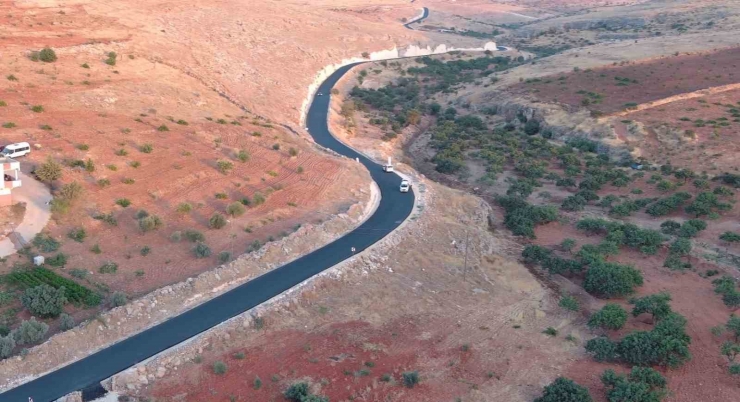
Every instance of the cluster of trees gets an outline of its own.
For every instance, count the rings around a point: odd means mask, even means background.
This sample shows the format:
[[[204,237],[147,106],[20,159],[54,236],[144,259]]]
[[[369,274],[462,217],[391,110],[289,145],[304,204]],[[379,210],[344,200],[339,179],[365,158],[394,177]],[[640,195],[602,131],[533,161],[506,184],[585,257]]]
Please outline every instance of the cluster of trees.
[[[718,196],[712,192],[703,192],[698,194],[694,200],[690,205],[686,206],[685,211],[689,214],[693,215],[696,217],[704,216],[712,214],[715,210],[722,211],[726,211],[732,208],[732,204],[720,202]]]
[[[48,325],[35,319],[35,317],[31,317],[30,320],[23,321],[20,326],[15,329],[5,336],[0,336],[0,358],[5,358],[9,357],[16,346],[22,345],[33,344],[43,339],[48,330]]]
[[[740,291],[738,291],[735,279],[729,276],[724,276],[721,278],[715,279],[713,282],[715,293],[722,295],[723,302],[727,306],[734,309],[735,308],[740,307]]]
[[[660,402],[667,394],[667,381],[659,372],[651,368],[645,367],[633,367],[628,376],[617,374],[611,369],[606,370],[602,375],[601,380],[606,389],[606,395],[609,402]]]
[[[659,200],[649,206],[646,210],[648,214],[655,217],[667,215],[675,211],[683,205],[688,200],[693,196],[685,192],[679,192],[667,197]]]
[[[535,238],[534,229],[537,225],[551,222],[557,219],[558,215],[556,209],[551,206],[537,206],[529,204],[525,199],[517,196],[501,196],[496,199],[497,203],[505,209],[504,223],[509,230],[511,230],[514,235]]]
[[[540,264],[543,268],[554,274],[577,274],[585,271],[583,286],[586,291],[598,297],[605,298],[618,297],[628,295],[634,292],[635,288],[643,284],[642,274],[632,266],[604,261],[604,247],[589,245],[583,246],[577,255],[578,259],[576,260],[562,258],[554,254],[551,250],[535,245],[527,245],[523,251],[522,255],[527,262]]]
[[[330,402],[328,397],[316,395],[310,392],[309,384],[305,382],[301,382],[291,385],[284,393],[284,395],[287,400],[294,402]]]
[[[493,57],[488,56],[466,60],[460,60],[442,61],[426,56],[416,59],[425,66],[417,67],[412,67],[407,70],[408,74],[413,75],[424,75],[434,79],[434,85],[429,85],[428,90],[433,93],[438,92],[448,93],[452,91],[454,86],[460,83],[471,82],[478,76],[474,73],[481,73],[485,76],[497,71],[502,71],[518,64],[511,61],[511,57],[503,57],[499,56]],[[495,65],[494,70],[489,70],[490,65]]]
[[[633,224],[627,223],[614,222],[597,218],[586,218],[577,222],[576,227],[578,229],[593,234],[605,234],[605,241],[613,243],[619,246],[626,246],[637,249],[646,254],[653,254],[657,253],[658,247],[665,241],[660,232],[649,229],[643,229]]]
[[[677,367],[690,360],[691,356],[688,347],[692,339],[685,332],[686,320],[683,316],[672,311],[669,304],[670,295],[663,293],[630,300],[634,307],[632,313],[635,316],[646,313],[652,314],[655,325],[652,331],[634,331],[617,341],[613,341],[606,337],[599,337],[589,340],[586,345],[586,349],[598,361],[621,362],[641,366],[661,365],[671,367]],[[616,329],[622,327],[624,314],[615,307],[609,307],[608,312],[603,310],[589,323],[593,327],[599,327],[607,329]]]
[[[737,356],[740,355],[740,318],[732,314],[724,327],[719,329],[726,330],[730,333],[732,340],[723,342],[720,350],[721,354],[727,358],[729,363],[728,371],[734,375],[740,375],[740,363],[736,363]]]
[[[672,220],[667,220],[661,224],[661,232],[665,234],[686,238],[691,238],[696,236],[700,232],[706,229],[707,225],[705,221],[697,219],[690,219],[681,224]]]

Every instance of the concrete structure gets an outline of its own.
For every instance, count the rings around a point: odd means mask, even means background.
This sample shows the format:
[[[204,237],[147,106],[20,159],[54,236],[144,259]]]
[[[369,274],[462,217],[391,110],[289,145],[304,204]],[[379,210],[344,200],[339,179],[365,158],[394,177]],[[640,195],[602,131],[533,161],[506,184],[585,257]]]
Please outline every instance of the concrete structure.
[[[0,206],[7,206],[12,205],[12,190],[21,186],[20,171],[20,163],[10,158],[4,157],[0,157],[0,183]]]

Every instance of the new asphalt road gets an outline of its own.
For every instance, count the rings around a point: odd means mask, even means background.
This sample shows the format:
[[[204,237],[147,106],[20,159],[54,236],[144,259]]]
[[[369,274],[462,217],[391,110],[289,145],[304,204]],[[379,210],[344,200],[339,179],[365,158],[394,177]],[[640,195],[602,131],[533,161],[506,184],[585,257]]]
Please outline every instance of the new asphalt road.
[[[345,236],[313,252],[257,278],[205,303],[154,327],[117,343],[83,359],[1,394],[0,402],[27,402],[30,396],[36,402],[52,401],[69,393],[89,387],[154,355],[215,326],[258,305],[346,259],[352,255],[352,246],[359,252],[377,242],[396,228],[413,211],[414,193],[399,193],[401,178],[395,174],[383,172],[381,167],[337,140],[329,133],[327,121],[331,88],[353,65],[341,68],[324,81],[317,91],[325,95],[316,96],[312,103],[307,116],[307,126],[316,143],[352,159],[359,158],[359,162],[366,166],[379,186],[382,198],[376,211],[365,223]]]
[[[413,30],[413,29],[410,24],[419,23],[421,22],[429,16],[429,10],[427,7],[423,7],[423,15],[417,20],[404,24],[405,28]]]

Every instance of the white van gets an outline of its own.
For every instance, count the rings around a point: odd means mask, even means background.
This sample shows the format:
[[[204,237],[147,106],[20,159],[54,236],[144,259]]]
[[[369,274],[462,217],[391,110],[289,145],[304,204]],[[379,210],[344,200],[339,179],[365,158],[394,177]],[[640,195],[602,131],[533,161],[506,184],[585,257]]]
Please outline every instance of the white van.
[[[31,152],[31,148],[28,142],[22,142],[21,143],[17,143],[6,145],[2,150],[1,155],[6,157],[15,158],[27,155]]]

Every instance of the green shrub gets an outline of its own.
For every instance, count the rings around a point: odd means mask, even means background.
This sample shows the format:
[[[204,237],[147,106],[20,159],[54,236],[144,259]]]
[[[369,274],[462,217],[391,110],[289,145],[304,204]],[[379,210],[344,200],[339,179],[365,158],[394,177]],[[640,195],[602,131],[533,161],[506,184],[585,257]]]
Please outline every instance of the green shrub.
[[[47,258],[45,261],[45,263],[51,266],[56,267],[63,267],[67,262],[67,257],[68,256],[63,253],[59,253],[55,255],[55,256]]]
[[[106,60],[104,62],[109,65],[111,66],[115,66],[116,64],[117,54],[114,52],[110,52],[106,55],[108,56]]]
[[[186,230],[184,233],[186,239],[191,242],[202,242],[205,240],[205,236],[200,232],[195,230]]]
[[[118,265],[114,262],[107,262],[105,263],[99,267],[99,272],[105,274],[112,274],[117,272]]]
[[[592,399],[587,388],[581,386],[569,379],[562,377],[558,377],[550,384],[544,388],[542,396],[534,400],[534,402],[592,402]]]
[[[252,198],[252,203],[256,206],[260,205],[264,203],[266,199],[264,195],[262,193],[258,192],[254,194]]]
[[[234,203],[229,204],[226,209],[226,213],[231,216],[233,217],[237,217],[243,215],[246,211],[246,209],[242,203],[238,202],[234,202]]]
[[[227,160],[223,159],[217,161],[217,168],[222,174],[226,174],[230,172],[233,168],[233,163]]]
[[[740,242],[740,234],[734,232],[728,231],[723,233],[719,236],[719,239],[728,242]]]
[[[179,203],[176,209],[176,212],[180,214],[187,214],[191,212],[192,210],[192,206],[191,204],[186,202],[181,202],[183,203]]]
[[[580,305],[578,301],[575,297],[569,295],[565,295],[567,296],[564,296],[560,299],[559,306],[566,309],[567,310],[573,311],[577,311],[580,309]]]
[[[62,312],[64,305],[67,301],[64,287],[55,288],[46,284],[40,284],[40,285],[26,289],[21,298],[22,305],[29,310],[34,315],[45,318],[50,317],[56,317]]]
[[[592,354],[595,360],[601,362],[610,362],[616,360],[618,355],[618,346],[619,345],[605,337],[598,337],[590,340],[585,344],[585,349],[588,353]]]
[[[644,313],[650,313],[654,322],[664,318],[673,312],[672,311],[669,303],[671,300],[671,294],[664,292],[656,294],[650,295],[630,300],[630,303],[634,305],[632,312],[632,315],[636,317]]]
[[[412,388],[419,383],[420,378],[419,377],[418,371],[412,371],[410,372],[406,372],[402,373],[402,377],[404,385],[409,388]]]
[[[80,227],[79,228],[75,228],[69,231],[68,233],[68,237],[73,240],[77,242],[82,243],[85,239],[87,235],[85,229]]]
[[[56,251],[60,248],[60,243],[50,236],[49,234],[39,233],[34,238],[32,242],[34,246],[38,248],[42,252],[47,253]]]
[[[304,382],[299,382],[301,383],[296,383],[291,385],[284,393],[285,398],[291,401],[298,402],[302,402],[309,394],[309,388],[308,384]]]
[[[57,57],[53,49],[49,48],[50,47],[45,47],[39,52],[38,53],[38,59],[44,62],[49,63],[53,62],[57,60]]]
[[[227,222],[226,218],[221,214],[217,212],[213,214],[209,220],[209,228],[214,229],[220,229],[226,226]]]
[[[223,251],[218,254],[218,259],[219,263],[223,263],[221,264],[228,262],[231,258],[231,253],[227,251]]]
[[[11,335],[17,345],[33,344],[42,340],[48,331],[48,325],[42,322],[36,321],[35,317],[31,317],[30,320],[23,321],[19,327],[12,331]]]
[[[165,132],[170,131],[168,127],[164,124],[163,124],[158,127],[157,126],[157,131],[161,132]]]
[[[552,327],[548,327],[542,332],[545,334],[549,336],[553,336],[553,337],[558,335],[558,330]]]
[[[613,330],[621,329],[627,321],[628,315],[626,311],[619,305],[615,304],[607,304],[601,309],[590,316],[588,323],[589,328],[601,328]]]
[[[613,370],[609,369],[602,374],[601,381],[607,389],[606,394],[609,402],[659,402],[667,395],[665,378],[658,372],[650,368],[644,367],[634,367],[628,376],[620,375],[616,374]]]
[[[152,152],[153,150],[153,145],[148,143],[146,143],[139,146],[139,150],[140,152],[148,154]]]
[[[204,243],[198,242],[194,248],[193,251],[195,255],[195,257],[201,259],[201,258],[205,258],[211,255],[211,249]]]
[[[111,297],[110,301],[111,307],[117,307],[124,306],[128,301],[127,296],[122,292],[114,292]]]
[[[131,205],[131,201],[129,199],[125,198],[120,198],[115,201],[116,204],[120,206],[125,208]]]
[[[7,336],[0,336],[0,359],[6,358],[11,356],[12,352],[16,345],[15,341],[12,335]]]
[[[69,330],[75,327],[75,322],[73,317],[68,314],[64,313],[60,314],[59,325],[60,330],[65,331]]]
[[[243,163],[248,162],[250,158],[250,156],[248,152],[244,150],[239,150],[236,156],[238,160],[242,162]]]
[[[214,374],[221,375],[225,374],[228,369],[227,364],[221,361],[215,361],[213,365],[213,370]]]
[[[145,233],[151,231],[158,230],[164,225],[163,221],[159,216],[155,215],[151,215],[142,218],[138,220],[138,224],[141,231]]]
[[[174,231],[170,236],[170,240],[173,242],[180,242],[182,238],[182,232],[180,231]]]
[[[590,293],[598,297],[605,298],[619,297],[628,295],[634,292],[634,287],[643,285],[643,278],[641,273],[631,266],[600,261],[592,265],[586,273],[583,285],[584,289]]]
[[[46,161],[34,169],[34,173],[38,179],[46,183],[50,183],[61,178],[62,176],[62,166],[49,157],[48,157]]]

